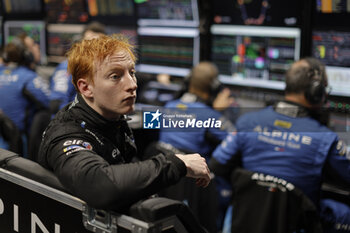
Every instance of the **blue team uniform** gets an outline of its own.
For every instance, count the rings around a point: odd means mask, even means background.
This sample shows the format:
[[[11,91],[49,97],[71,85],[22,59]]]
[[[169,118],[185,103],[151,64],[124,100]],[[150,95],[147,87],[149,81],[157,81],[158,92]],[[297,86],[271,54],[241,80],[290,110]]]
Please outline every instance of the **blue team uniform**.
[[[50,88],[51,92],[50,100],[59,100],[60,102],[60,108],[73,101],[76,94],[76,92],[74,86],[72,82],[72,78],[69,74],[67,70],[68,65],[68,61],[66,60],[65,60],[57,66],[51,78],[50,84]]]
[[[42,108],[48,107],[49,97],[50,94],[47,82],[36,73],[28,68],[21,66],[16,67],[4,66],[0,66],[0,108],[14,123],[22,133],[25,133],[30,125],[30,120],[36,110]]]
[[[218,120],[222,123],[221,128],[211,127],[206,128],[202,127],[189,128],[165,129],[163,128],[160,132],[159,141],[169,144],[185,153],[197,153],[209,160],[212,152],[221,141],[231,132],[235,130],[233,124],[229,121],[219,112],[207,105],[203,100],[192,94],[187,93],[179,99],[169,102],[165,105],[165,109],[169,111],[163,114],[173,115],[177,118],[182,115],[190,115],[197,120],[202,121],[206,121],[212,125],[214,121]],[[218,195],[218,215],[215,221],[219,228],[221,227],[223,216],[229,203],[231,195],[230,185],[223,179],[216,177],[215,180],[215,185]],[[203,211],[206,211],[204,207]]]
[[[236,156],[241,156],[242,167],[248,170],[259,172],[282,178],[292,183],[298,187],[318,206],[320,190],[322,179],[322,170],[325,164],[329,164],[342,178],[350,184],[350,160],[345,143],[340,140],[336,134],[312,118],[307,116],[299,117],[294,117],[276,112],[273,107],[268,107],[260,111],[252,113],[248,113],[239,118],[236,124],[237,132],[229,135],[213,153],[213,157],[216,162],[224,167],[232,162]]]

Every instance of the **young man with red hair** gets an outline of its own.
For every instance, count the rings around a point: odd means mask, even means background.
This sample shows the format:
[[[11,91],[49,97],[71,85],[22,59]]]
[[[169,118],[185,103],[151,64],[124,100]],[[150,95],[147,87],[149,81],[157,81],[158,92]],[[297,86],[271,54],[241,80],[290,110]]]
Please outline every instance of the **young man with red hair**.
[[[82,199],[92,206],[98,208],[122,210],[132,203],[155,193],[179,181],[183,176],[194,177],[197,185],[205,187],[209,184],[210,180],[209,170],[205,161],[199,154],[190,154],[186,155],[178,154],[159,154],[145,161],[137,162],[135,143],[125,115],[133,111],[136,97],[137,83],[135,73],[135,64],[136,58],[133,51],[133,46],[124,38],[120,36],[103,36],[90,40],[84,40],[74,45],[68,53],[68,70],[71,74],[74,85],[78,93],[74,101],[57,113],[45,131],[38,158],[38,162],[45,167],[54,171],[63,185],[74,195]]]

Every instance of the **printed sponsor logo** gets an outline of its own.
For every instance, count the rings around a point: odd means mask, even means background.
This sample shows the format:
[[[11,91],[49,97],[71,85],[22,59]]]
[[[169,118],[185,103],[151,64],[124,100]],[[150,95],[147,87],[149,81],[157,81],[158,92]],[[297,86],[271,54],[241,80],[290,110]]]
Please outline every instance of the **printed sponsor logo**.
[[[100,145],[104,145],[104,144],[99,138],[98,136],[97,138],[97,135],[88,129],[85,129],[85,133],[86,132],[93,136]]]
[[[279,147],[287,147],[293,149],[301,149],[301,146],[304,145],[308,146],[312,144],[312,137],[308,135],[302,134],[295,132],[287,132],[276,130],[269,131],[265,126],[264,128],[259,125],[257,125],[254,129],[255,132],[258,132],[257,140],[273,145]]]
[[[112,157],[115,158],[116,158],[119,153],[120,153],[118,149],[114,148],[116,149],[113,149],[112,153]]]
[[[83,144],[83,148],[84,147],[89,150],[92,150],[92,148],[91,144],[87,142],[83,142],[82,146]]]
[[[296,187],[291,183],[290,183],[283,179],[273,176],[269,175],[265,175],[261,173],[254,173],[253,175],[252,173],[251,179],[257,181],[258,186],[259,185],[268,187],[269,191],[274,192],[278,189],[285,193],[286,190],[291,191]]]
[[[69,146],[63,149],[63,152],[67,152],[74,149],[79,148],[84,148],[82,146],[76,145],[71,145],[73,146]]]
[[[63,150],[64,154],[65,152],[67,156],[68,155],[77,151],[84,150],[92,150],[93,147],[92,146],[89,142],[86,142],[82,140],[75,139],[73,140],[68,140],[63,143],[63,147],[64,145],[65,147]]]

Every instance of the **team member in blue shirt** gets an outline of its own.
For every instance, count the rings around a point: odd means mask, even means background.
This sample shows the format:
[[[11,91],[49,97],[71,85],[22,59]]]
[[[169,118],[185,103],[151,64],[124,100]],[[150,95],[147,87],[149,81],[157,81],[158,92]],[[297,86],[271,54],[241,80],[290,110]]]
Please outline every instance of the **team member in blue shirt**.
[[[347,205],[330,200],[320,200],[320,192],[323,170],[326,164],[332,168],[332,172],[338,174],[342,179],[350,184],[350,158],[345,144],[339,139],[337,135],[319,122],[315,117],[317,112],[326,100],[326,95],[327,78],[324,66],[315,58],[305,58],[293,64],[286,75],[285,100],[279,102],[273,107],[268,107],[260,111],[243,115],[236,123],[237,132],[229,135],[214,152],[210,167],[216,174],[228,177],[234,168],[234,161],[240,155],[243,168],[253,171],[267,174],[287,180],[302,190],[321,210],[323,217],[330,212],[336,215],[332,217],[325,217],[334,224],[350,224],[350,211]]]
[[[68,74],[67,69],[68,64],[67,59],[58,65],[55,70],[51,78],[50,85],[51,92],[50,101],[50,109],[52,113],[55,113],[61,108],[70,102],[74,100],[76,93],[74,86],[72,83],[72,77]],[[92,39],[104,34],[105,34],[105,28],[103,24],[96,22],[92,22],[87,25],[82,33],[82,39]]]
[[[164,143],[170,144],[177,149],[181,150],[197,152],[208,159],[211,155],[212,150],[225,138],[228,132],[233,130],[232,125],[218,110],[224,110],[230,106],[233,102],[233,98],[230,96],[230,92],[227,88],[216,96],[215,95],[219,84],[217,79],[218,73],[217,67],[212,63],[203,61],[192,69],[189,81],[189,90],[179,99],[167,103],[164,108],[170,111],[169,112],[186,115],[186,114],[194,116],[196,120],[204,121],[209,120],[209,125],[214,126],[216,121],[221,121],[221,128],[213,127],[196,127],[195,129],[171,130],[164,129],[160,131],[160,141]],[[209,102],[214,99],[213,103]]]
[[[5,115],[11,119],[23,135],[27,134],[30,126],[33,115],[38,110],[48,107],[48,101],[49,92],[48,83],[34,71],[31,68],[35,62],[35,57],[30,51],[25,42],[26,38],[15,37],[10,43],[5,46],[3,56],[4,64],[0,68],[0,109]]]
[[[178,99],[167,103],[164,108],[163,119],[169,124],[164,114],[170,116],[174,115],[171,120],[173,121],[182,120],[185,122],[203,122],[203,126],[190,124],[185,128],[168,129],[163,127],[160,131],[158,147],[173,148],[187,153],[196,152],[200,154],[209,160],[212,152],[221,141],[226,137],[228,133],[234,130],[232,123],[227,119],[223,115],[220,111],[224,110],[231,106],[234,102],[229,89],[224,89],[218,93],[219,89],[218,72],[217,68],[212,62],[202,61],[192,69],[190,74],[188,91]],[[199,218],[202,223],[211,232],[217,231],[217,226],[219,229],[222,221],[222,216],[228,204],[230,193],[229,185],[221,179],[215,179],[215,185],[213,194],[207,191],[211,189],[188,191],[190,195],[182,197],[185,187],[181,187],[177,188],[176,192],[181,192],[180,196],[169,196],[181,200],[185,197],[193,211]],[[218,202],[219,208],[215,207],[215,187],[218,193]],[[221,123],[220,127],[214,127],[217,122]],[[186,117],[191,115],[191,120]],[[174,192],[170,189],[168,193]]]

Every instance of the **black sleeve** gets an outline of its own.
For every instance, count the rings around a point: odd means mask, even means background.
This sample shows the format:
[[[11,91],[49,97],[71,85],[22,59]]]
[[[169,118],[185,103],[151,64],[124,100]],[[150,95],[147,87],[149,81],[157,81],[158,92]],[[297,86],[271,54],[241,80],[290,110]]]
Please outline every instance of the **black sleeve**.
[[[225,164],[223,164],[219,162],[213,157],[211,157],[211,158],[208,165],[209,169],[216,175],[223,177],[228,181],[230,182],[231,176],[231,174],[235,168],[242,167],[242,160],[241,162],[242,157],[240,152],[235,156],[233,156],[231,160],[230,160]]]
[[[92,150],[81,147],[70,148],[65,150],[62,145],[66,139],[51,145],[48,151],[48,162],[63,185],[73,194],[85,201],[90,205],[96,208],[111,209],[119,211],[123,209],[136,201],[149,196],[159,191],[163,188],[175,184],[178,180],[185,175],[187,171],[184,163],[174,155],[164,155],[160,154],[145,161],[133,163],[115,165],[111,165]]]
[[[57,99],[55,100],[51,100],[49,103],[49,109],[52,114],[55,114],[59,111],[60,107],[62,101]]]
[[[23,154],[23,144],[21,134],[19,130],[10,118],[8,118],[5,114],[0,111],[0,134],[9,145],[9,150],[15,152],[19,154]]]

